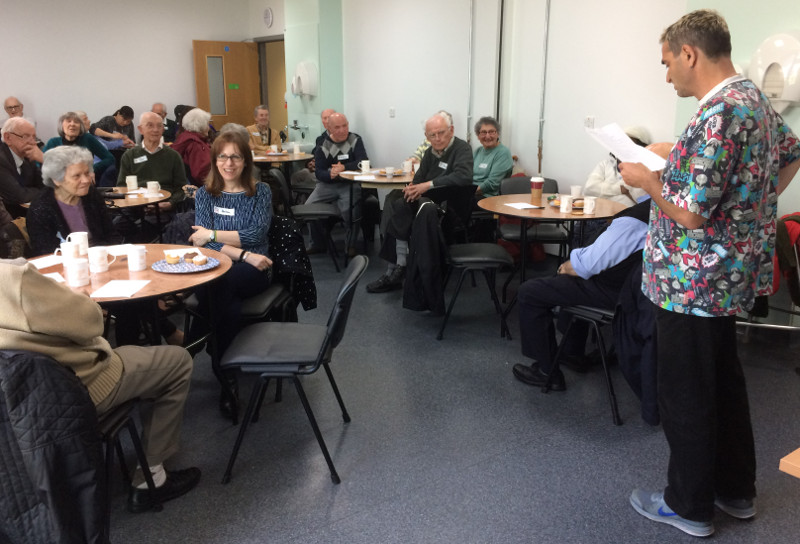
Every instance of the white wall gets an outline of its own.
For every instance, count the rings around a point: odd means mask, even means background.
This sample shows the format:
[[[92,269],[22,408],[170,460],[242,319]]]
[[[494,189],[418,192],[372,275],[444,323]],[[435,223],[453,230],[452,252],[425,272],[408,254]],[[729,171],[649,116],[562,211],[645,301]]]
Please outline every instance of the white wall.
[[[284,0],[249,0],[249,36],[254,38],[283,35],[285,26],[285,19]],[[264,21],[263,14],[267,8],[271,8],[273,15],[273,23],[271,27],[267,27]]]
[[[240,41],[250,37],[248,0],[194,0],[187,2],[144,0],[129,2],[118,0],[72,0],[68,1],[36,0],[15,1],[2,0],[2,34],[4,49],[0,59],[0,99],[15,94],[25,105],[25,115],[36,119],[40,138],[45,139],[55,135],[57,118],[67,110],[84,109],[94,121],[127,103],[138,114],[149,109],[154,101],[165,102],[170,111],[177,103],[192,104],[196,102],[191,43],[193,39]]]

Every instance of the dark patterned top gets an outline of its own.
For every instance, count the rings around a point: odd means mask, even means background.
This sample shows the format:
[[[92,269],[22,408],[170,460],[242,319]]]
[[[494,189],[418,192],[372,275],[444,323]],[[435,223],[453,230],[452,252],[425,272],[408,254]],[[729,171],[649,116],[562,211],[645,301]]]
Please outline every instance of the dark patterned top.
[[[796,136],[772,108],[768,100],[751,81],[736,76],[722,83],[710,97],[704,99],[670,154],[662,176],[664,199],[678,206],[708,219],[699,229],[688,229],[669,218],[656,204],[652,205],[648,235],[644,249],[643,292],[662,309],[701,316],[726,316],[751,308],[756,295],[771,293],[776,224],[778,169],[800,158],[800,145]]]
[[[242,249],[267,256],[269,251],[268,234],[272,217],[271,193],[268,185],[264,183],[257,183],[257,190],[255,196],[249,197],[243,192],[237,193],[229,193],[223,192],[217,197],[213,197],[207,193],[204,186],[197,190],[195,199],[196,213],[196,224],[208,229],[227,231],[238,231]],[[222,248],[223,244],[216,242],[209,242],[205,247],[218,251]]]

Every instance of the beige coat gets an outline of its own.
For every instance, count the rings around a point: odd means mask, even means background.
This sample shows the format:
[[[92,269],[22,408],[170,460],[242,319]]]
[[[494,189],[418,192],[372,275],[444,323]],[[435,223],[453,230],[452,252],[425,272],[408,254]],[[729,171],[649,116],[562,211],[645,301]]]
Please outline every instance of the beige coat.
[[[263,145],[260,132],[256,124],[246,127],[250,139],[249,143],[252,151],[259,153],[267,153],[270,145],[277,145],[278,151],[282,150],[280,135],[276,130],[270,129],[269,145]]]
[[[71,368],[86,386],[95,405],[104,400],[119,380],[122,373],[122,361],[103,337],[103,318],[101,308],[88,297],[73,291],[64,285],[44,276],[31,264],[22,259],[13,261],[0,259],[0,350],[27,350],[42,353]]]

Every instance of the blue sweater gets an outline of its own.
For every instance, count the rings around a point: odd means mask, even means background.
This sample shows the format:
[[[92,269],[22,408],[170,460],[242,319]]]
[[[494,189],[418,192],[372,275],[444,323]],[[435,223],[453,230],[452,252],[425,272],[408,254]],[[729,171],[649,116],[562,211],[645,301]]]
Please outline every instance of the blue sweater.
[[[257,183],[257,191],[253,197],[248,197],[244,192],[238,193],[229,193],[223,192],[217,197],[212,197],[203,187],[197,190],[195,199],[196,213],[196,225],[209,229],[227,231],[238,231],[242,249],[268,257],[268,233],[272,217],[271,193],[268,185],[264,183]],[[209,242],[205,247],[217,251],[221,250],[223,244],[218,242]]]

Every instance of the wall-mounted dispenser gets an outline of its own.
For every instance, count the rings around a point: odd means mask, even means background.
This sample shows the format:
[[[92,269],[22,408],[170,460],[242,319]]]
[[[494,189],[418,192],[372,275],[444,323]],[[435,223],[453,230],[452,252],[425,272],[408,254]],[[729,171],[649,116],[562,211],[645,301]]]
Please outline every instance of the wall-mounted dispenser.
[[[783,112],[787,107],[800,104],[800,32],[792,32],[773,35],[765,40],[753,55],[748,71],[749,78],[754,81],[769,99],[777,113]]]
[[[317,67],[313,62],[308,61],[304,61],[297,64],[291,84],[291,90],[293,95],[298,96],[317,96],[319,85]]]

